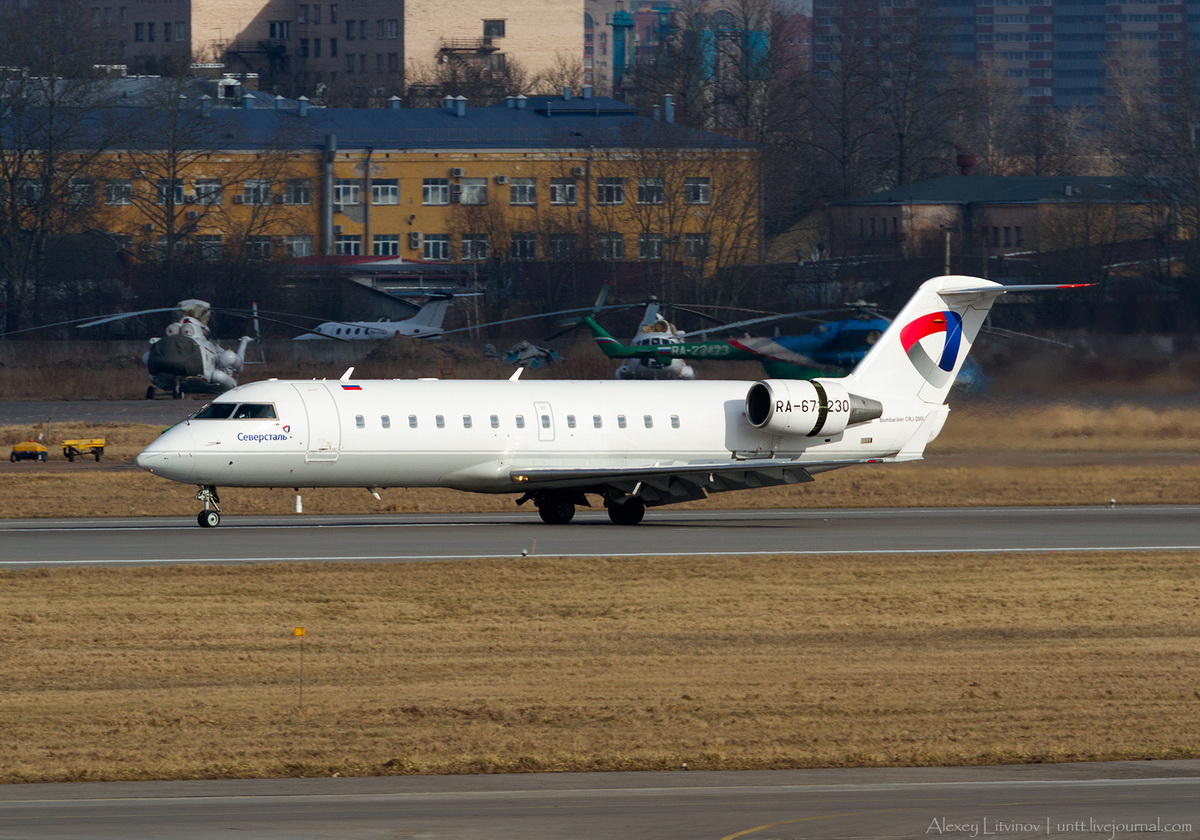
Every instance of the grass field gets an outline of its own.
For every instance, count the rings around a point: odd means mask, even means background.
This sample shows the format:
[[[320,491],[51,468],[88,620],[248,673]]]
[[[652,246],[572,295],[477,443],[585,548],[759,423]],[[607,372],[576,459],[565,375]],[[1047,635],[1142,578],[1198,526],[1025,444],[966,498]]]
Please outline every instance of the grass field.
[[[1196,555],[1132,556],[877,557],[562,560],[551,558],[385,566],[93,569],[1,573],[0,604],[6,617],[0,665],[5,700],[3,781],[250,777],[301,775],[952,764],[1196,757],[1200,699],[1195,653],[1200,604]]]
[[[440,564],[0,571],[0,683],[3,687],[1,782],[578,770],[951,764],[1199,757],[1200,673],[1194,656],[1200,629],[1200,556],[1184,552],[1158,555],[643,558],[577,561],[544,557]],[[735,507],[1149,502],[1200,503],[1200,421],[1184,410],[978,403],[956,410],[925,463],[838,471],[798,488],[721,494],[701,505]],[[108,436],[111,445],[102,464],[4,464],[0,501],[5,516],[194,514],[193,489],[138,472],[127,462],[158,430],[139,426],[56,428],[65,436]],[[377,503],[363,491],[304,491],[306,512],[512,509],[512,499],[392,489]],[[293,492],[247,490],[222,493],[228,513],[291,512]],[[24,438],[30,429],[4,429],[0,445]]]

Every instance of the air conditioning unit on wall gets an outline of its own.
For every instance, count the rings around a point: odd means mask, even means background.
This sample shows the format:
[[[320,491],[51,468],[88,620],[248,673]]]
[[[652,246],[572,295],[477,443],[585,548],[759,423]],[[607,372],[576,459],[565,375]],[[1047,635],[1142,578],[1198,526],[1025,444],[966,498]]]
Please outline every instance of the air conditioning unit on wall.
[[[464,177],[464,169],[461,167],[453,167],[450,171],[450,177],[459,178]]]
[[[585,173],[584,167],[574,167],[571,171],[572,177],[583,177]]]
[[[422,247],[422,234],[419,232],[410,232],[408,235],[409,248],[414,250]]]
[[[496,184],[503,185],[509,183],[509,177],[506,175],[500,174],[502,175],[496,175],[494,180]]]

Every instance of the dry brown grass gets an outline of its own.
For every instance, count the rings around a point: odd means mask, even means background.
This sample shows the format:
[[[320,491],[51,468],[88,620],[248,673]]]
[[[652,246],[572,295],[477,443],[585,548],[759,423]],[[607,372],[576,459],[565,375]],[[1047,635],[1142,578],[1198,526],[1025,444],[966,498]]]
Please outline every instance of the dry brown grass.
[[[1090,407],[1069,402],[1029,403],[990,400],[970,403],[953,409],[944,430],[929,452],[984,452],[1007,451],[1034,452],[1200,452],[1200,413],[1193,408],[1152,408],[1135,402],[1102,407]]]
[[[25,571],[1,573],[0,679],[5,688],[3,781],[508,771],[904,765],[1195,757],[1200,688],[1194,664],[1200,609],[1197,557],[1190,553],[1149,559],[1145,555],[968,557],[812,557],[568,560],[549,558],[433,564]],[[303,697],[296,626],[305,626]]]

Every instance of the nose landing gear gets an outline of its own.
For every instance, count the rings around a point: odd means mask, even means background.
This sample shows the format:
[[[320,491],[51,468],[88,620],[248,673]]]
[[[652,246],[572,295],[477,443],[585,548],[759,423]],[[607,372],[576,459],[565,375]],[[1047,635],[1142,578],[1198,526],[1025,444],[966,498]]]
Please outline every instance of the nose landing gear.
[[[216,487],[211,485],[202,485],[196,495],[196,499],[204,504],[204,509],[197,516],[197,522],[201,528],[215,528],[220,524],[221,518],[219,507],[219,498]]]

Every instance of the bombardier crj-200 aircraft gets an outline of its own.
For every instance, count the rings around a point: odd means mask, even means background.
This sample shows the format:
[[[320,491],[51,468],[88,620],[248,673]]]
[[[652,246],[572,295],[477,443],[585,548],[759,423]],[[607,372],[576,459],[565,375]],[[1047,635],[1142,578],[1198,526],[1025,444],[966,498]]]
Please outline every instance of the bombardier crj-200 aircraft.
[[[859,464],[917,460],[941,429],[949,411],[944,401],[994,300],[1004,292],[1070,288],[1066,286],[1007,286],[969,276],[942,276],[925,282],[861,362],[845,377],[807,380],[715,381],[518,381],[519,372],[508,381],[402,380],[263,381],[242,385],[221,395],[194,416],[166,431],[137,457],[138,466],[168,479],[199,485],[200,526],[220,524],[218,487],[362,487],[375,494],[384,487],[443,487],[475,492],[521,494],[517,504],[532,500],[545,523],[568,523],[589,494],[601,497],[613,523],[634,525],[649,507],[703,498],[712,492],[806,482],[818,473]]]

